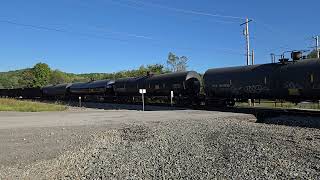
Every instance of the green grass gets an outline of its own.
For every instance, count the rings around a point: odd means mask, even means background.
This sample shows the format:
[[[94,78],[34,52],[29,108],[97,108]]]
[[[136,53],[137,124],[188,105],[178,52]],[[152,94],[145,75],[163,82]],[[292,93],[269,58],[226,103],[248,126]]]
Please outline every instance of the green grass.
[[[276,105],[274,101],[262,100],[261,101],[261,102],[256,101],[255,106],[256,107],[274,108],[291,109],[315,109],[319,110],[320,108],[320,104],[316,103],[308,102],[299,103],[297,104],[289,102],[277,102]],[[236,106],[241,107],[248,107],[248,103],[241,102],[243,103],[237,103]]]
[[[55,111],[63,111],[67,109],[67,107],[62,105],[56,104],[51,104],[36,102],[24,100],[9,99],[5,98],[0,98],[0,111],[7,111],[26,112],[36,112]]]

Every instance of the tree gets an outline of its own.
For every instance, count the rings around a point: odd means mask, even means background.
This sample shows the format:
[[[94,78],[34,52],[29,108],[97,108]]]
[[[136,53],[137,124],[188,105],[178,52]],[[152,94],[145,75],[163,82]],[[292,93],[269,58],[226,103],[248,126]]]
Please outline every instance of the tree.
[[[308,53],[308,58],[317,58],[317,52],[318,51],[314,50],[309,54]]]
[[[171,52],[170,52],[168,56],[167,63],[170,67],[171,65],[171,70],[174,72],[176,72],[176,70],[178,58],[176,55]]]
[[[140,66],[138,70],[133,70],[129,71],[129,77],[146,76],[144,75],[146,75],[148,70],[146,69],[144,65]]]
[[[21,76],[23,77],[19,80],[19,83],[21,87],[25,87],[29,88],[34,87],[34,81],[35,77],[33,72],[32,69],[28,69],[24,71]]]
[[[155,64],[153,65],[148,65],[147,67],[148,71],[156,74],[160,74],[164,72],[164,66],[160,64]]]
[[[27,87],[25,88],[41,87],[45,86],[49,84],[54,85],[66,83],[87,82],[91,80],[112,79],[116,79],[130,77],[136,77],[143,76],[147,75],[147,72],[150,72],[154,74],[160,74],[170,72],[172,72],[160,64],[143,65],[136,69],[131,70],[127,70],[111,73],[93,73],[81,74],[67,73],[57,70],[51,70],[47,64],[42,63],[38,63],[32,68],[18,70],[6,72],[0,72],[0,88],[16,88]],[[182,62],[186,62],[183,57],[179,58],[182,60],[178,67],[178,64],[175,65],[175,71],[177,70],[182,71],[184,66]],[[174,57],[176,59],[175,55],[171,53]]]
[[[188,58],[185,56],[183,56],[179,57],[174,54],[171,51],[168,56],[167,64],[170,66],[171,66],[171,71],[175,72],[179,72],[186,71],[187,69],[187,64]]]
[[[177,65],[177,72],[183,72],[187,70],[187,64],[188,58],[185,56],[181,56],[183,57],[180,57],[178,62]]]
[[[65,73],[62,72],[58,70],[55,70],[51,72],[49,83],[50,84],[54,85],[61,84],[69,82],[68,78]]]
[[[38,63],[33,67],[32,71],[34,75],[34,82],[33,87],[42,87],[48,85],[51,72],[51,70],[49,66],[47,64],[43,63]]]

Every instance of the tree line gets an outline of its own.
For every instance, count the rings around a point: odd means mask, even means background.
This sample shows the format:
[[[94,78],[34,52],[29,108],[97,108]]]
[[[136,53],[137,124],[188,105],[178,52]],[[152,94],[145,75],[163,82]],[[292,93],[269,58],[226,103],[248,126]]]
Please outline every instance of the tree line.
[[[143,76],[147,74],[147,72],[151,72],[154,74],[160,74],[172,72],[185,71],[187,70],[187,64],[188,58],[184,56],[180,57],[170,52],[166,61],[167,63],[167,67],[161,64],[153,64],[145,66],[143,65],[138,68],[133,70],[126,70],[113,73],[97,73],[79,74],[69,73],[63,72],[59,70],[54,70],[50,68],[48,64],[42,63],[38,63],[31,68],[7,72],[0,72],[0,88],[26,88],[41,87],[49,85],[53,85],[66,83],[83,82],[87,82],[95,80],[110,79],[116,79],[130,77],[134,77]]]

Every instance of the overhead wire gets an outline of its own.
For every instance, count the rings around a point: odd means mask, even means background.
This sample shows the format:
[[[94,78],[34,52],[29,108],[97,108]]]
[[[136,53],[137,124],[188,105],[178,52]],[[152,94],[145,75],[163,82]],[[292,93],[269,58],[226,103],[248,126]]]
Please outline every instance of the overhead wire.
[[[222,18],[226,18],[240,20],[244,20],[245,18],[244,17],[232,16],[223,15],[204,12],[184,9],[179,8],[175,8],[158,4],[148,2],[144,2],[139,0],[126,0],[131,4],[124,4],[123,1],[119,1],[109,0],[111,2],[120,5],[132,8],[141,9],[143,9],[143,6],[150,6],[168,10],[181,13],[194,15],[211,17]],[[50,31],[54,31],[62,33],[66,33],[70,34],[83,36],[87,37],[100,38],[117,41],[128,43],[129,43],[129,40],[111,37],[101,36],[102,35],[97,35],[90,33],[75,32],[61,28],[53,28],[45,26],[20,23],[14,21],[8,20],[1,20],[0,18],[0,22],[6,23],[19,26],[27,27],[35,29],[38,29]],[[143,39],[150,40],[154,40],[152,37],[128,33],[109,31],[109,33],[116,34],[125,35],[129,37],[141,38]],[[228,54],[230,54],[245,55],[234,50],[226,48],[219,48],[217,49],[209,49],[212,51],[223,51]],[[214,22],[231,23],[237,23],[237,22],[221,20],[218,20]],[[178,48],[181,49],[189,49],[190,51],[190,48]],[[101,28],[97,29],[103,30],[105,30]]]
[[[228,20],[223,20],[227,18],[235,20],[243,20],[246,18],[234,16],[229,16],[217,14],[208,13],[199,11],[195,11],[191,10],[176,8],[171,7],[158,4],[151,3],[149,2],[145,2],[134,0],[107,0],[110,2],[114,4],[115,4],[128,7],[131,8],[144,10],[146,9],[144,8],[148,6],[166,10],[173,12],[181,13],[186,14],[192,15],[203,16],[211,17],[220,18],[220,20],[216,20],[212,22],[227,23],[239,23],[239,22]]]
[[[54,28],[41,25],[37,25],[21,23],[10,20],[6,20],[0,19],[0,22],[9,24],[19,26],[26,27],[34,29],[44,30],[49,31],[53,31],[57,32],[70,34],[79,36],[95,38],[101,38],[116,41],[127,42],[127,40],[116,38],[103,36],[101,35],[97,35],[89,33],[76,32],[63,29],[58,28]]]
[[[124,3],[124,1],[128,2],[126,4],[131,6],[129,7],[139,8],[143,8],[143,6],[149,6],[153,7],[167,10],[180,13],[193,15],[210,17],[219,18],[221,19],[217,20],[213,20],[213,22],[226,23],[239,23],[239,22],[223,20],[224,19],[228,19],[239,20],[244,20],[247,18],[235,16],[230,16],[218,14],[214,14],[200,11],[189,10],[185,9],[171,7],[159,4],[152,3],[150,2],[146,2],[138,0],[128,0],[120,1],[110,0],[108,1],[116,2],[119,4]],[[233,55],[237,54],[238,55],[244,56],[245,54],[238,52],[235,51],[237,50],[225,49],[227,48],[222,48],[217,51],[223,51],[228,54],[233,54]],[[132,6],[133,4],[138,5],[136,6]]]
[[[123,35],[128,37],[132,37],[137,38],[149,40],[157,40],[153,38],[153,37],[145,35],[140,35],[131,33],[123,32],[116,31],[110,30],[106,28],[94,26],[95,27],[91,26],[94,29],[99,31],[108,33],[112,34]]]
[[[76,32],[60,28],[54,28],[41,25],[37,25],[31,24],[21,23],[14,21],[10,20],[6,20],[0,19],[0,22],[9,24],[17,26],[24,27],[41,30],[58,32],[61,33],[65,33],[78,36],[87,37],[87,38],[106,39],[116,41],[118,41],[122,43],[131,44],[131,41],[127,39],[122,39],[110,37],[99,35],[94,34],[90,33]],[[223,51],[227,54],[237,54],[236,51],[233,51],[229,49],[218,48],[216,49],[210,49],[210,51]],[[168,47],[167,44],[162,43],[159,41],[155,41],[153,39],[149,45],[151,46],[164,47]],[[197,50],[193,48],[187,47],[180,47],[176,48],[176,47],[172,49],[187,50],[194,50],[198,51],[199,49]]]
[[[149,6],[167,10],[180,13],[195,15],[201,16],[214,17],[218,18],[229,19],[244,20],[247,18],[236,16],[231,16],[227,15],[215,14],[199,11],[190,10],[186,9],[177,8],[163,5],[155,3],[149,2],[151,1],[146,2],[141,0],[126,0],[127,2],[131,2],[130,6],[133,7],[138,8],[144,6]],[[265,23],[259,20],[254,19],[250,19],[255,23],[264,27],[263,29],[268,31],[272,33],[283,34],[285,34],[284,33]],[[288,49],[289,45],[285,45],[278,48],[274,48],[270,50],[284,49],[284,48]],[[230,21],[220,20],[220,22],[235,23],[231,21]],[[120,0],[116,1],[121,4],[124,1],[118,1]],[[132,3],[138,5],[136,6],[132,6]],[[114,2],[116,0],[109,0]],[[256,38],[253,39],[256,41]]]
[[[233,16],[225,15],[215,14],[199,11],[190,10],[178,8],[171,7],[159,4],[147,2],[142,1],[138,0],[127,0],[127,1],[142,5],[145,5],[152,6],[168,10],[182,13],[189,14],[205,16],[211,17],[228,18],[232,19],[245,20],[245,18],[243,17]]]

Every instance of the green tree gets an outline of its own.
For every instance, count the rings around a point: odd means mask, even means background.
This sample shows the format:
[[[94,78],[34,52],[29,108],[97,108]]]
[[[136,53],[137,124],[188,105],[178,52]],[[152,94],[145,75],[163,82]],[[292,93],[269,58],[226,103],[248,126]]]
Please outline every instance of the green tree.
[[[20,80],[19,81],[19,86],[21,87],[25,87],[29,88],[34,87],[34,81],[35,77],[33,72],[32,69],[27,69],[29,70],[25,70],[22,74],[21,76],[22,76]]]
[[[317,52],[318,51],[314,50],[309,54],[308,53],[308,58],[317,58]]]
[[[182,72],[187,70],[187,66],[188,58],[186,56],[182,56],[180,57],[175,55],[174,53],[170,52],[168,56],[167,63],[170,67],[171,65],[171,71],[176,72]]]
[[[0,88],[11,88],[30,87],[28,88],[35,87],[42,87],[51,84],[53,85],[67,83],[83,82],[87,82],[91,80],[110,79],[117,79],[121,78],[132,77],[145,76],[149,72],[156,74],[160,74],[170,72],[169,70],[164,68],[164,66],[160,64],[142,65],[137,69],[129,70],[125,70],[113,73],[93,73],[81,74],[67,73],[57,70],[51,70],[47,64],[42,63],[38,63],[32,68],[13,71],[5,72],[0,72]]]
[[[54,85],[61,84],[69,82],[69,80],[66,74],[67,73],[64,73],[58,70],[55,70],[51,72],[49,83],[50,84]]]
[[[180,56],[178,63],[177,62],[177,66],[176,69],[177,67],[177,72],[183,72],[187,70],[187,64],[188,58],[186,56],[182,56],[181,58]]]
[[[152,65],[148,65],[147,67],[148,71],[149,71],[156,74],[160,74],[164,72],[164,66],[160,64],[156,64]]]
[[[38,63],[33,67],[32,71],[34,75],[34,82],[33,87],[41,87],[45,86],[49,84],[49,79],[51,74],[51,70],[49,66],[47,64],[43,63]]]
[[[176,72],[177,70],[177,64],[178,58],[175,54],[174,55],[171,51],[168,56],[167,63],[170,67],[171,65],[171,70],[172,72]]]

